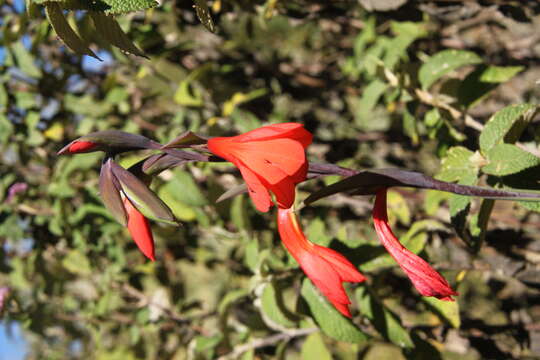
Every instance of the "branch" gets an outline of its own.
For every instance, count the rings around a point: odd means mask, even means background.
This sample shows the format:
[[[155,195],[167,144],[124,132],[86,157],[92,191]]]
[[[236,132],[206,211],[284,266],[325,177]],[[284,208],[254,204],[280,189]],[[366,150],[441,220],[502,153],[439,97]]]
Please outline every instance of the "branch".
[[[273,345],[283,340],[288,341],[294,338],[299,337],[305,336],[320,330],[317,328],[308,328],[304,329],[295,329],[289,330],[283,333],[276,334],[268,337],[254,340],[246,344],[234,347],[233,351],[228,354],[222,356],[217,359],[219,360],[230,360],[239,358],[239,356],[245,352],[252,350],[269,346]]]

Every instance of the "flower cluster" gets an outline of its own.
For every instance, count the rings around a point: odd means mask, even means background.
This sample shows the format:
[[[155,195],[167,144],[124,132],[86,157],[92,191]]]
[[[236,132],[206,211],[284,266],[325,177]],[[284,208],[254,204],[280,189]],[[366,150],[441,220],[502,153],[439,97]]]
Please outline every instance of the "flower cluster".
[[[352,317],[348,306],[351,302],[343,286],[344,282],[358,283],[366,279],[345,256],[333,250],[310,242],[303,233],[294,209],[296,185],[307,179],[309,166],[305,151],[312,141],[312,134],[298,123],[283,123],[262,127],[237,136],[212,138],[207,141],[207,150],[214,155],[232,163],[237,167],[246,183],[249,195],[255,206],[260,212],[268,212],[273,205],[277,206],[277,221],[279,234],[284,245],[311,281],[342,315]],[[62,149],[58,154],[72,154],[103,150],[106,154],[100,177],[100,192],[106,206],[120,223],[126,226],[135,242],[144,255],[154,260],[154,243],[147,216],[167,222],[175,222],[171,211],[148,187],[151,178],[148,174],[151,168],[155,172],[190,161],[208,159],[173,147],[188,147],[190,143],[200,146],[205,140],[190,133],[185,134],[166,145],[162,146],[144,137],[113,131],[107,131],[90,134],[74,141]],[[435,297],[442,300],[453,301],[452,296],[457,295],[444,278],[422,259],[405,248],[394,235],[388,223],[386,197],[387,187],[380,185],[377,190],[373,214],[374,225],[381,243],[404,271],[421,295]],[[134,149],[158,149],[165,152],[161,155],[155,155],[127,170],[112,161],[115,154]]]
[[[214,138],[208,141],[208,149],[217,155],[235,164],[239,169],[248,187],[249,193],[257,209],[264,212],[268,211],[272,205],[269,192],[274,193],[278,210],[278,230],[284,245],[314,284],[343,315],[350,317],[349,305],[350,301],[343,287],[342,282],[361,282],[366,279],[344,256],[331,249],[314,244],[307,239],[301,229],[293,207],[296,184],[306,180],[308,167],[305,150],[312,140],[311,134],[305,130],[301,124],[287,123],[263,127],[238,136]],[[457,295],[444,278],[419,257],[402,246],[392,232],[389,226],[386,211],[386,187],[377,193],[373,216],[376,231],[382,244],[405,272],[419,292],[425,296],[433,296],[443,300],[453,301],[451,295]]]

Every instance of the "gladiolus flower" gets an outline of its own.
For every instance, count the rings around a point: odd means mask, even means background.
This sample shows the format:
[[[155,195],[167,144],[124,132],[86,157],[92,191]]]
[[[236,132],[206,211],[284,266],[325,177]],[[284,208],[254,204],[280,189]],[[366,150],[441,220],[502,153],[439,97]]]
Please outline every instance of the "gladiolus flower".
[[[405,272],[417,290],[424,296],[432,296],[444,301],[455,301],[451,296],[459,294],[450,287],[447,281],[424,260],[404,247],[398,240],[393,233],[388,223],[387,212],[387,189],[383,188],[377,192],[373,213],[373,221],[380,241],[386,249],[399,265]]]
[[[234,137],[218,137],[208,140],[208,148],[212,153],[229,161],[238,167],[248,187],[250,197],[258,210],[266,213],[273,204],[269,192],[270,190],[275,196],[277,205],[282,208],[290,208],[294,202],[295,190],[295,185],[305,180],[307,175],[308,163],[306,159],[305,150],[312,140],[312,135],[304,129],[302,124],[292,123],[281,123],[262,127]]]
[[[124,206],[127,216],[127,228],[132,238],[142,253],[147,257],[153,261],[155,261],[154,243],[153,237],[148,219],[134,207],[130,200],[126,197],[123,201]]]
[[[343,315],[351,317],[348,305],[351,303],[342,285],[343,282],[363,282],[365,278],[344,256],[333,250],[315,244],[307,240],[299,225],[297,217],[291,208],[288,209],[278,208],[278,230],[283,243],[287,249],[299,264],[305,273],[314,284]]]

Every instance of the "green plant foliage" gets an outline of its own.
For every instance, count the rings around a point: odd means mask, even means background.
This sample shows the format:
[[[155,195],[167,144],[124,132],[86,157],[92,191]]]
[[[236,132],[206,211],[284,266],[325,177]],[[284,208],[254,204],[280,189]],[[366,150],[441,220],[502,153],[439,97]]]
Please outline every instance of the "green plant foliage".
[[[430,57],[420,68],[418,76],[420,83],[423,89],[427,89],[440,78],[449,73],[463,66],[477,64],[482,62],[482,59],[475,53],[470,51],[450,50],[444,50]]]
[[[325,334],[337,340],[354,343],[361,343],[367,340],[367,335],[361,331],[348,319],[342,316],[318,291],[308,278],[303,281],[301,294],[306,301],[313,316],[317,323]]]

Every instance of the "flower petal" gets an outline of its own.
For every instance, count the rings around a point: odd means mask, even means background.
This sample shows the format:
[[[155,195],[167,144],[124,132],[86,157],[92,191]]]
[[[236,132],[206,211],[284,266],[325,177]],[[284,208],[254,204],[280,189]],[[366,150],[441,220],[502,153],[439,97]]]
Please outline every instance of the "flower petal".
[[[444,301],[454,301],[452,295],[459,295],[450,286],[447,281],[424,260],[404,247],[398,240],[393,233],[388,223],[386,197],[387,189],[385,188],[377,192],[373,214],[374,225],[380,241],[386,249],[407,275],[417,290],[424,296],[432,296]]]
[[[232,145],[230,150],[234,157],[241,160],[247,166],[270,184],[275,184],[281,181],[284,177],[296,175],[306,162],[305,151],[299,142],[291,139],[275,139],[266,141],[255,141],[247,143],[240,143]]]
[[[237,141],[244,142],[269,140],[279,138],[289,138],[300,142],[305,149],[312,141],[312,134],[303,128],[303,124],[295,123],[281,123],[279,124],[274,124],[265,126],[248,132],[235,137]]]
[[[272,205],[272,201],[268,192],[267,188],[264,186],[255,173],[241,163],[236,161],[236,165],[239,169],[248,187],[248,191],[251,198],[257,210],[264,212],[268,211]]]
[[[287,249],[296,260],[305,273],[314,284],[343,315],[351,317],[348,307],[350,301],[343,287],[342,282],[360,282],[365,280],[364,276],[342,255],[334,251],[312,243],[307,240],[299,225],[295,213],[290,209],[278,208],[278,229],[283,243]]]
[[[147,257],[155,262],[154,243],[153,237],[148,219],[136,209],[126,196],[124,199],[124,206],[128,215],[128,219],[127,228],[136,244],[142,253]]]

